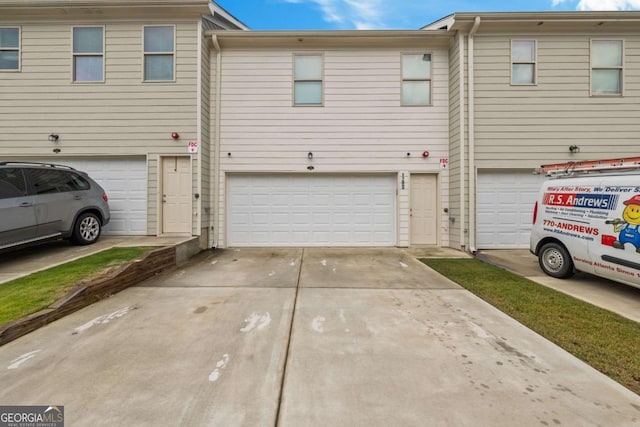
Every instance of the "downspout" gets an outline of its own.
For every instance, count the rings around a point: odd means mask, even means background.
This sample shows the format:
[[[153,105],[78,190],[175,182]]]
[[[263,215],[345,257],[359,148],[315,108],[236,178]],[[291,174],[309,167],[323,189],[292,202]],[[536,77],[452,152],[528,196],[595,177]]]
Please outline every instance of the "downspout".
[[[214,142],[214,154],[215,158],[214,183],[213,212],[213,233],[210,233],[210,247],[217,247],[220,239],[220,233],[219,228],[220,220],[219,216],[220,178],[220,129],[221,107],[221,49],[217,35],[212,35],[212,43],[216,52],[216,67],[215,90],[215,119]]]
[[[468,47],[468,133],[468,150],[469,160],[468,164],[469,186],[469,252],[474,253],[477,251],[476,246],[476,182],[475,159],[475,136],[474,121],[475,117],[474,108],[474,36],[480,25],[481,20],[479,16],[475,16],[474,24],[469,34]]]
[[[202,115],[203,103],[202,91],[203,83],[202,63],[203,45],[203,36],[202,31],[204,23],[203,24],[202,18],[198,25],[198,35],[197,39],[199,44],[197,54],[197,67],[198,71],[197,76],[197,112],[196,110],[197,121],[196,140],[199,145],[202,146],[202,133],[203,119]],[[202,180],[203,176],[202,169],[202,148],[200,148],[196,161],[197,163],[197,181],[196,193],[199,197],[196,197],[196,207],[195,212],[197,213],[196,224],[196,236],[202,236],[202,218],[203,214],[202,199]]]
[[[459,240],[462,250],[466,251],[466,240],[465,231],[466,227],[465,202],[466,201],[465,194],[465,174],[466,170],[465,155],[465,105],[464,82],[464,35],[458,32],[459,66],[459,142],[460,164],[460,221]]]

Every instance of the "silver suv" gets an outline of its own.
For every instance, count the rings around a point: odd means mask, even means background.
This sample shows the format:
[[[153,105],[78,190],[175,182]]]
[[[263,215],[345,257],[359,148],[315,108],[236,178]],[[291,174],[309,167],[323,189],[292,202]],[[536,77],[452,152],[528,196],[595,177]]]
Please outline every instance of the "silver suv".
[[[68,239],[78,245],[87,245],[97,242],[104,225],[108,224],[110,217],[108,198],[104,190],[85,173],[64,165],[27,162],[0,162],[0,249],[27,244],[41,240],[58,239]]]

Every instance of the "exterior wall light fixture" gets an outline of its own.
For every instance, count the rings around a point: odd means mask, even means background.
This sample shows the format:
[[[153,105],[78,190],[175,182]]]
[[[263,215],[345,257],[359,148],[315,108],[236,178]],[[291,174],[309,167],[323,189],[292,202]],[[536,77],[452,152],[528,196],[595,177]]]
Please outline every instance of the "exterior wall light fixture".
[[[308,159],[311,160],[313,159],[313,154],[314,153],[310,152],[308,154]]]
[[[53,133],[48,135],[48,139],[50,142],[54,142],[54,143],[58,141],[59,139],[59,135]]]
[[[572,153],[579,153],[580,151],[580,147],[576,145],[573,145],[569,146],[569,151]]]

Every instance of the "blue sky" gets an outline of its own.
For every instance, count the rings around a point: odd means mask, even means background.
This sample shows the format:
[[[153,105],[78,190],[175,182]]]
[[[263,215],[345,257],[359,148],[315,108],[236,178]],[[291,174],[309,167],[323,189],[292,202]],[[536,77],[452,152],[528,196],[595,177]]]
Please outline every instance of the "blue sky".
[[[214,0],[223,8],[254,30],[278,30],[301,29],[307,30],[324,29],[417,29],[454,12],[517,11],[558,11],[581,10],[640,10],[640,0],[457,0]]]

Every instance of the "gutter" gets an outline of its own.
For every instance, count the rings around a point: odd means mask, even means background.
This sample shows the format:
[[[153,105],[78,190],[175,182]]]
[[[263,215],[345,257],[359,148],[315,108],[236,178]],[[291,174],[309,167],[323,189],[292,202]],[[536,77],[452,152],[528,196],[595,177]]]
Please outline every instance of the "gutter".
[[[476,254],[476,181],[475,158],[475,129],[474,86],[474,37],[480,25],[481,21],[481,17],[476,15],[473,26],[469,33],[468,38],[468,111],[469,111],[468,124],[469,133],[468,138],[469,162],[468,166],[469,182],[469,251]]]
[[[215,157],[214,176],[216,177],[214,181],[214,188],[213,213],[214,217],[213,226],[213,233],[210,233],[209,246],[214,248],[218,246],[220,235],[219,231],[220,217],[219,207],[220,187],[220,129],[221,107],[221,47],[217,36],[214,34],[211,38],[213,46],[216,52],[215,107],[214,153]]]

